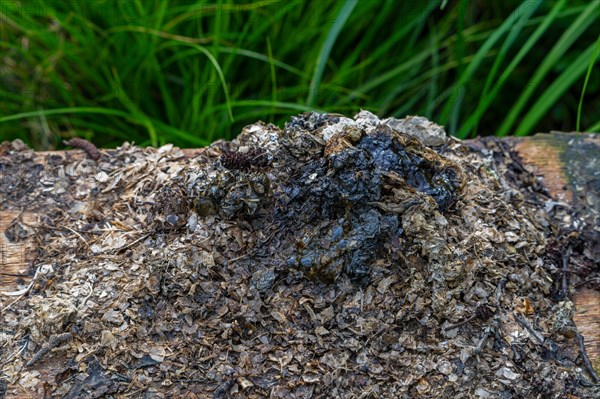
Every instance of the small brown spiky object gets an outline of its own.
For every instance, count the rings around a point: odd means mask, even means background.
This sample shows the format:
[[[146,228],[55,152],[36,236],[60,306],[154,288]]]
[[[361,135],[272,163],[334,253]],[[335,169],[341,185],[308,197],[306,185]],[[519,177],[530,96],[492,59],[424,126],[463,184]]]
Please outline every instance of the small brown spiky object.
[[[269,166],[270,162],[268,154],[264,149],[258,148],[254,148],[245,153],[239,152],[225,152],[220,157],[220,161],[223,166],[224,167],[231,170],[248,170],[253,167],[258,168]]]

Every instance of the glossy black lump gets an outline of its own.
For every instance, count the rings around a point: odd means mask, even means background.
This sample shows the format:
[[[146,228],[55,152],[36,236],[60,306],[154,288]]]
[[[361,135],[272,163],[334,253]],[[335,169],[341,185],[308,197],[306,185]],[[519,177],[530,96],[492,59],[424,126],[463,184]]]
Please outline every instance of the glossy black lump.
[[[347,273],[352,279],[362,279],[368,276],[370,263],[377,257],[383,242],[391,236],[401,234],[402,230],[395,215],[385,215],[374,209],[362,214],[350,214],[348,220],[343,218],[322,223],[320,227],[308,226],[298,231],[298,238],[293,255],[287,259],[287,265],[305,271],[310,276],[325,282],[333,282],[343,272]]]
[[[265,267],[280,267],[297,269],[321,281],[332,282],[344,274],[355,280],[366,281],[374,263],[390,255],[390,242],[401,242],[403,238],[403,212],[414,206],[421,206],[424,212],[432,212],[436,205],[439,211],[448,213],[460,194],[462,173],[456,165],[410,136],[398,132],[385,125],[373,126],[366,131],[360,126],[334,126],[341,121],[339,116],[312,113],[294,117],[277,136],[278,148],[267,151],[241,140],[239,146],[250,150],[223,153],[212,171],[200,174],[193,183],[191,191],[197,213],[202,217],[216,214],[227,220],[243,219],[258,230],[277,225],[272,241],[277,243],[277,262],[258,260]],[[259,168],[268,164],[276,152],[274,167],[267,170]],[[327,138],[323,137],[323,129],[331,128]]]
[[[396,187],[401,190],[411,189],[431,196],[441,211],[447,211],[459,196],[460,181],[459,172],[451,167],[443,166],[441,158],[431,150],[424,148],[410,138],[404,141],[417,148],[409,149],[402,142],[403,137],[386,127],[382,127],[371,134],[365,135],[354,145],[326,155],[322,153],[307,162],[289,159],[286,165],[292,169],[289,174],[291,178],[280,187],[274,216],[285,225],[289,240],[294,243],[287,259],[287,266],[307,271],[309,275],[328,282],[334,281],[342,272],[359,279],[368,276],[370,266],[378,257],[391,238],[398,237],[403,233],[398,214],[384,211],[377,207],[376,202],[390,203],[394,201],[393,196],[386,184],[386,174],[394,173],[403,179],[405,186]],[[419,151],[427,154],[422,156]]]
[[[434,199],[441,211],[445,211],[457,200],[460,183],[458,172],[452,168],[442,168],[439,163],[433,162],[407,150],[395,137],[384,130],[379,130],[373,135],[365,136],[356,146],[362,153],[367,155],[361,159],[361,166],[372,169],[374,175],[380,175],[385,172],[395,172],[405,180],[408,185],[423,193],[429,195]],[[353,156],[345,151],[339,157]]]

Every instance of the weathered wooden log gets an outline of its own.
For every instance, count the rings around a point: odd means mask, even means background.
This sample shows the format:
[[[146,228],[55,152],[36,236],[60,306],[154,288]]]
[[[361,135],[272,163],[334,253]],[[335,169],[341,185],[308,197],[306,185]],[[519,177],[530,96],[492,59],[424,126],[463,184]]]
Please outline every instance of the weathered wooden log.
[[[522,138],[473,140],[469,143],[485,151],[495,152],[491,147],[498,146],[516,156],[525,168],[541,178],[540,182],[549,195],[544,199],[549,213],[556,207],[574,207],[576,216],[591,223],[598,220],[598,201],[600,140],[598,135],[553,132]],[[43,211],[33,203],[20,202],[22,207],[0,207],[0,308],[0,317],[35,288],[38,295],[52,295],[52,277],[39,287],[38,275],[45,273],[49,276],[55,276],[43,268],[52,268],[52,265],[36,265],[36,254],[39,249],[34,230],[61,229],[60,225],[52,226],[45,225]],[[0,397],[13,398],[39,397],[47,379],[62,380],[77,372],[77,367],[93,367],[77,365],[68,368],[62,363],[68,359],[63,353],[47,345],[37,351],[40,360],[47,352],[57,353],[46,362],[30,361],[26,378],[8,383],[2,379],[2,370],[11,367],[11,361],[22,354],[4,352],[0,347]],[[600,372],[600,291],[584,280],[579,287],[569,286],[569,274],[575,273],[569,269],[567,258],[564,272],[567,289],[571,291],[575,309],[574,320],[580,333],[585,339],[585,349],[594,368]],[[81,149],[72,151],[38,152],[33,155],[36,163],[47,165],[64,158],[70,162],[87,157]],[[235,388],[240,392],[252,385],[260,385],[256,380],[250,380],[242,375],[237,375],[231,382],[223,381],[213,393],[214,398]],[[114,383],[100,372],[95,383],[98,396],[110,391],[101,386]],[[165,353],[160,351],[148,357],[140,357],[140,362],[147,362],[148,367],[158,364],[165,358]],[[79,362],[98,351],[100,347],[91,348],[87,343],[81,343]],[[102,331],[102,344],[110,347],[116,345],[114,332]],[[94,241],[82,237],[83,232],[72,230],[71,239],[80,241],[83,246],[95,245]],[[182,156],[189,159],[206,154],[206,149],[182,150]],[[59,342],[58,347],[66,342],[57,331],[50,329],[45,334],[53,334],[49,342]],[[232,329],[248,330],[254,328],[249,321],[238,320],[239,326],[232,325]],[[168,230],[170,225],[177,226],[177,217],[169,214],[163,223]],[[85,304],[85,296],[92,293],[81,287],[72,287]],[[156,293],[161,282],[150,279],[147,283],[147,289]],[[90,207],[84,211],[92,214],[96,212],[101,220],[101,210],[94,209],[94,204],[79,204],[80,207]],[[114,254],[121,251],[126,252],[128,248],[146,237],[141,234],[135,241],[119,248]],[[427,393],[428,383],[423,376],[416,389]],[[114,177],[99,171],[96,178],[101,181]],[[169,193],[165,201],[176,202],[177,198]],[[119,229],[122,222],[113,221],[111,228]],[[598,249],[588,242],[592,257]],[[27,351],[28,335],[22,344],[22,350]],[[115,375],[120,375],[126,380],[115,364]],[[276,315],[272,317],[286,318],[294,315]],[[310,377],[305,377],[304,384],[311,384]],[[0,146],[0,156],[10,157],[10,154],[4,154]],[[0,334],[8,334],[8,329],[0,329]],[[127,290],[128,286],[118,287],[118,291]],[[105,254],[102,259],[109,259],[112,254]],[[130,397],[133,393],[124,393],[123,397]],[[531,195],[537,195],[541,190],[537,189]],[[68,169],[62,168],[63,173],[69,174]],[[170,380],[162,385],[174,383]],[[21,195],[28,195],[26,189]],[[134,195],[144,195],[138,191]],[[105,318],[110,321],[110,314]],[[0,195],[11,195],[5,192]],[[597,270],[594,278],[598,278]],[[243,240],[240,236],[240,246]]]
[[[597,221],[600,204],[597,200],[600,187],[600,135],[594,134],[552,132],[548,134],[539,134],[529,137],[507,139],[526,164],[531,166],[535,173],[542,177],[543,183],[552,197],[578,208],[578,212],[586,217],[592,217],[594,213]],[[587,352],[596,370],[600,370],[600,290],[582,288],[575,290],[573,298],[576,307],[575,322],[585,338]]]

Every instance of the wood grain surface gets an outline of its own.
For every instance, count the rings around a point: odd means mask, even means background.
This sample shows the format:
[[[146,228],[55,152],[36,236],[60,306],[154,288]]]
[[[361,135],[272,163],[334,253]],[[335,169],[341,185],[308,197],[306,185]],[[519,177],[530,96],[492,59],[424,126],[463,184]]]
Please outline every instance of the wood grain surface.
[[[535,173],[543,177],[544,185],[554,199],[573,205],[575,197],[589,179],[597,178],[600,159],[600,135],[594,134],[552,132],[548,134],[537,134],[533,136],[515,140],[514,150],[518,153],[525,163],[529,165]],[[585,289],[580,289],[575,292],[573,299],[576,309],[574,320],[585,339],[586,351],[596,371],[600,373],[600,291]],[[598,209],[594,210],[590,212],[598,212]]]

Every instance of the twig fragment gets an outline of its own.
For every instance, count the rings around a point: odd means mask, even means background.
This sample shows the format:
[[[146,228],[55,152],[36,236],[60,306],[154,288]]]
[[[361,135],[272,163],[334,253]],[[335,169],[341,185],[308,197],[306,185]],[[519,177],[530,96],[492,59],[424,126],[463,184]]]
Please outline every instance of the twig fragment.
[[[68,333],[56,334],[52,335],[46,344],[43,345],[26,364],[26,367],[30,367],[37,363],[40,360],[52,349],[66,343],[70,342],[73,338],[71,333],[67,332]]]
[[[19,355],[25,351],[26,350],[30,340],[29,335],[26,335],[23,340],[25,341],[21,348],[10,355],[4,362],[0,363],[0,367],[2,367],[7,364],[11,362],[14,357]]]
[[[464,325],[478,318],[485,320],[489,319],[495,312],[489,307],[485,305],[479,305],[476,309],[475,313],[470,317],[456,324],[445,327],[444,331],[449,331]]]
[[[145,239],[149,236],[150,236],[150,233],[146,233],[132,242],[122,247],[113,249],[112,251],[118,253],[119,253],[133,246],[139,242]]]
[[[492,328],[487,326],[484,330],[484,334],[483,335],[479,341],[477,346],[474,351],[474,353],[478,354],[482,352],[489,339]]]
[[[600,378],[594,369],[586,352],[584,342],[584,338],[581,333],[577,332],[577,339],[582,359],[587,370],[596,384],[600,383]]]
[[[29,291],[33,286],[40,271],[41,267],[41,264],[36,270],[36,271],[29,285],[26,287],[20,290],[16,291],[9,291],[11,292],[4,291],[0,292],[0,294],[2,294],[6,296],[18,296],[17,300],[22,296],[28,293]],[[0,313],[2,313],[7,310],[11,305],[12,307],[12,303],[11,303],[1,310]]]
[[[523,327],[534,337],[535,337],[538,342],[543,345],[546,340],[546,339],[542,334],[538,332],[530,325],[526,319],[517,313],[513,311],[513,316],[517,322],[517,323]]]
[[[569,245],[565,254],[563,255],[562,260],[562,287],[563,295],[567,298],[569,297],[568,280],[567,276],[569,272],[568,269],[570,258],[572,254],[573,249],[572,249],[571,245]]]

